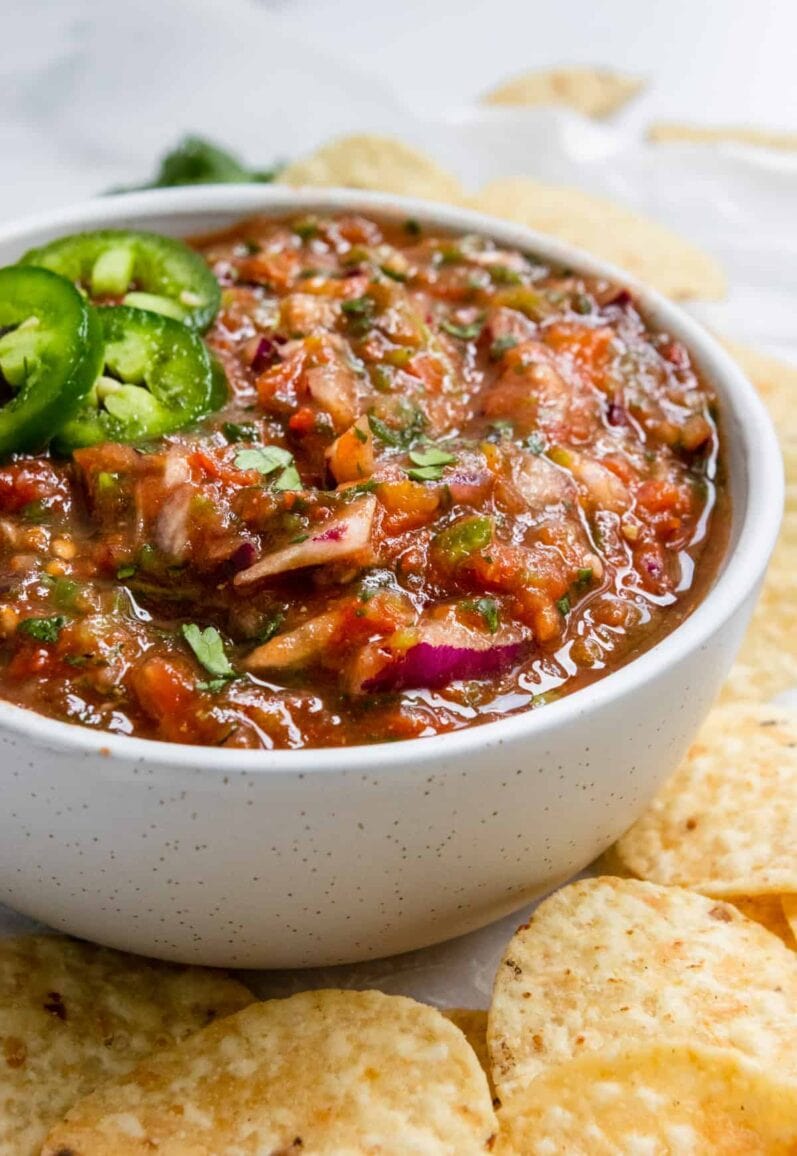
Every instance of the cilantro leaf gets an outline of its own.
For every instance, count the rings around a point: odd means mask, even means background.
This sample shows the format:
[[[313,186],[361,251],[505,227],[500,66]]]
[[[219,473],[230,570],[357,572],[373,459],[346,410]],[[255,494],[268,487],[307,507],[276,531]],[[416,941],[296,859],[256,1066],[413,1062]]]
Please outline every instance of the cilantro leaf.
[[[442,479],[442,466],[426,466],[428,467],[410,468],[406,471],[409,478],[418,482],[437,481]]]
[[[431,444],[428,448],[420,449],[413,449],[409,451],[409,456],[414,465],[423,467],[442,466],[452,464],[456,461],[456,456]]]
[[[68,620],[62,616],[31,618],[22,620],[18,625],[17,630],[40,642],[55,643],[58,639],[62,629]]]
[[[187,185],[214,183],[248,183],[272,181],[279,170],[279,166],[263,171],[251,170],[243,165],[236,156],[208,140],[197,136],[186,136],[177,146],[162,157],[158,171],[148,183],[133,188],[163,188]],[[131,191],[126,188],[110,190],[116,192]]]
[[[277,446],[266,446],[262,447],[245,449],[238,452],[234,460],[235,467],[242,470],[255,470],[264,475],[268,475],[280,469],[284,469],[292,464],[293,456],[289,451]]]
[[[495,361],[500,360],[507,351],[517,346],[518,342],[516,338],[510,335],[505,335],[494,340],[491,345],[489,351],[490,360]]]
[[[480,614],[484,621],[488,629],[489,633],[494,634],[498,630],[499,624],[499,609],[496,600],[488,597],[482,597],[474,600],[469,600],[463,603],[464,608],[470,611]]]
[[[342,312],[348,317],[359,317],[370,316],[373,312],[375,308],[375,300],[366,295],[356,298],[344,300],[341,305]]]
[[[255,439],[257,435],[257,428],[254,423],[244,423],[240,424],[232,422],[225,422],[222,426],[222,431],[228,442],[233,443],[243,441],[251,441]]]
[[[181,625],[181,634],[193,652],[198,662],[216,679],[227,679],[235,677],[236,673],[225,652],[223,641],[218,631],[213,627],[208,627],[203,630],[194,623]]]
[[[452,336],[462,340],[470,340],[478,337],[482,331],[483,325],[483,320],[479,320],[467,325],[458,325],[445,319],[440,324],[440,328]]]
[[[289,464],[281,473],[274,483],[274,489],[281,491],[299,491],[304,488],[303,483],[295,465]]]
[[[277,634],[284,621],[285,616],[282,611],[277,610],[272,613],[263,623],[257,635],[257,640],[259,644],[264,644]]]

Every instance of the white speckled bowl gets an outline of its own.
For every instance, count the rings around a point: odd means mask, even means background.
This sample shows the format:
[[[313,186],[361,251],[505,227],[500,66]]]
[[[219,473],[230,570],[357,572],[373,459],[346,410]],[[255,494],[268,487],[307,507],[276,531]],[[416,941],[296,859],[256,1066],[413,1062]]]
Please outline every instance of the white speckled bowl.
[[[632,286],[651,320],[684,342],[723,400],[734,509],[729,552],[712,589],[690,618],[651,650],[597,684],[535,711],[444,736],[340,750],[258,752],[189,747],[114,736],[55,721],[0,701],[0,900],[54,927],[114,946],[170,959],[246,967],[324,965],[398,953],[468,932],[519,907],[586,865],[635,819],[692,739],[735,655],[776,536],[782,505],[781,461],[774,431],[752,387],[717,343],[681,311],[655,293]],[[100,200],[0,230],[0,264],[12,262],[27,248],[68,232],[101,226],[144,227],[180,236],[223,227],[250,213],[354,209],[456,230],[487,233],[503,245],[532,250],[554,261],[630,284],[622,273],[547,237],[459,209],[348,191],[293,191],[283,188],[222,186],[135,194]]]

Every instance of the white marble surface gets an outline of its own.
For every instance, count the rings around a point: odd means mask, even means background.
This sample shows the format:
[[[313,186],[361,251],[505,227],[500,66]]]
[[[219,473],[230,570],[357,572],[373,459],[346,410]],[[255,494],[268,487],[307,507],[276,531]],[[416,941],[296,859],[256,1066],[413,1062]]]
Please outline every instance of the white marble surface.
[[[641,126],[656,118],[755,123],[797,132],[797,88],[794,77],[797,7],[791,0],[672,0],[666,5],[641,4],[636,0],[572,0],[558,7],[535,0],[407,0],[398,5],[349,0],[3,0],[0,48],[0,220],[37,211],[146,177],[158,153],[187,131],[202,132],[241,151],[253,165],[297,154],[335,133],[365,129],[390,130],[428,148],[472,187],[494,176],[522,172],[608,194],[653,213],[717,253],[728,271],[732,289],[727,302],[693,308],[714,327],[797,360],[797,156],[735,147],[650,148],[642,143]],[[252,977],[260,994],[283,994],[312,984],[373,985],[445,1004],[485,1004],[500,951],[519,919],[514,916],[466,938],[400,959],[317,973],[271,973]],[[477,94],[511,72],[565,61],[615,65],[650,78],[647,92],[607,125],[594,125],[566,112],[479,110]],[[0,933],[19,930],[26,921],[0,909]]]

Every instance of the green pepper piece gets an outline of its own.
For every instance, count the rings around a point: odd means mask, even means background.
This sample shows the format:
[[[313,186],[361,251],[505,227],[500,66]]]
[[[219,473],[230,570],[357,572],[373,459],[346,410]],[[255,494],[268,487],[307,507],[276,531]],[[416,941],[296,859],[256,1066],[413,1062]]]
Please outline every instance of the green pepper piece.
[[[63,452],[103,442],[133,442],[164,436],[203,416],[224,401],[219,366],[214,361],[200,337],[170,318],[125,306],[110,306],[96,309],[104,340],[103,367],[84,403],[72,419],[61,428],[55,440],[55,447]]]
[[[0,408],[0,456],[42,448],[65,419],[71,416],[90,389],[101,368],[102,348],[101,327],[94,311],[68,281],[51,272],[33,268],[7,267],[0,270],[0,375],[11,396]]]
[[[478,552],[490,545],[493,535],[493,523],[491,518],[486,516],[471,516],[455,522],[436,535],[433,540],[433,548],[443,562],[450,567],[457,566],[473,554]]]
[[[205,331],[212,322],[220,306],[221,292],[215,277],[202,257],[179,240],[142,231],[107,229],[70,235],[29,251],[21,259],[19,264],[40,266],[66,277],[88,293],[93,300],[115,297],[130,305],[166,314],[182,321],[191,329]]]

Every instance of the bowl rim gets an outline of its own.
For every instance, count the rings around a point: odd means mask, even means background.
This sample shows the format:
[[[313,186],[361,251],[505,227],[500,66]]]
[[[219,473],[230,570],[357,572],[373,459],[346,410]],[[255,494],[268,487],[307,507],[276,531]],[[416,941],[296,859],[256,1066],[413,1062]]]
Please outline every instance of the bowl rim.
[[[36,241],[36,233],[107,227],[146,227],[147,220],[180,215],[216,214],[234,219],[260,213],[354,211],[398,220],[412,218],[435,228],[484,234],[504,246],[530,250],[553,262],[611,280],[631,290],[648,319],[684,342],[704,373],[721,394],[727,410],[725,436],[739,441],[746,476],[741,483],[746,508],[714,582],[688,617],[645,652],[583,688],[550,703],[493,721],[433,736],[353,746],[264,750],[229,750],[122,735],[52,719],[33,710],[0,700],[0,732],[56,751],[219,774],[309,774],[377,769],[381,772],[406,769],[408,765],[461,759],[509,742],[532,741],[628,695],[701,648],[737,612],[761,581],[780,526],[784,487],[781,454],[773,424],[758,393],[717,339],[681,308],[619,268],[565,242],[523,226],[460,207],[415,198],[352,190],[268,185],[209,185],[128,193],[95,199],[15,220],[0,227],[0,247],[19,243],[20,254]],[[197,227],[195,233],[213,232],[213,228]],[[731,516],[735,524],[738,495]]]

